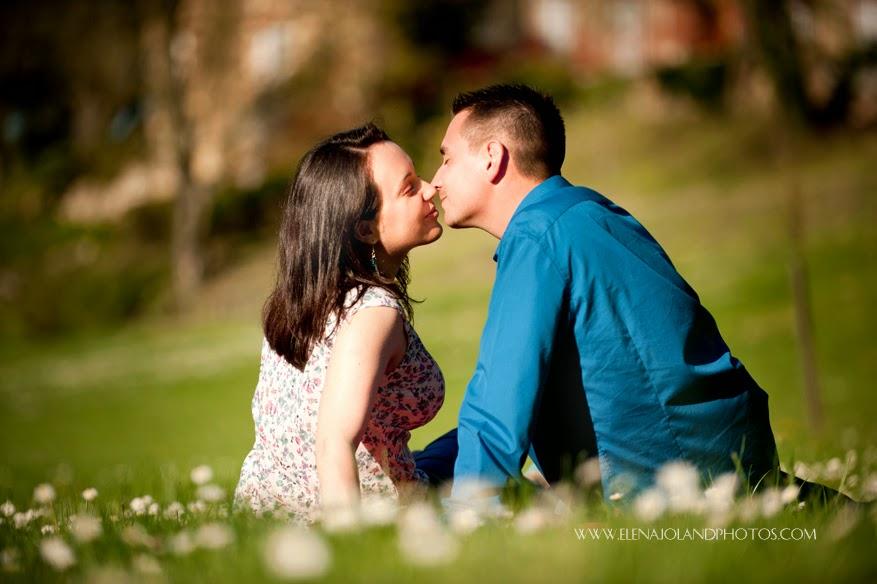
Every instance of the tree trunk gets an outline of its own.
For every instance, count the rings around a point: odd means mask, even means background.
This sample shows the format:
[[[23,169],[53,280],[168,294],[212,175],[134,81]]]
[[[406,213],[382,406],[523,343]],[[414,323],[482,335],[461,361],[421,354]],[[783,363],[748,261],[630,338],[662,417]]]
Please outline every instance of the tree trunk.
[[[758,0],[745,0],[743,4],[747,17],[748,28],[761,59],[774,85],[778,100],[798,121],[807,123],[811,115],[804,74],[799,52],[799,47],[785,0],[768,1]]]
[[[154,163],[175,168],[179,179],[172,220],[171,263],[174,309],[184,310],[191,306],[201,286],[204,268],[202,235],[204,220],[209,211],[213,193],[224,172],[228,130],[241,112],[241,101],[235,87],[241,83],[238,75],[239,41],[239,2],[225,1],[215,5],[203,0],[182,0],[175,2],[144,0],[147,16],[144,20],[143,46],[148,94],[147,134]],[[177,46],[172,59],[171,43]]]
[[[173,263],[172,280],[176,310],[184,310],[192,305],[196,297],[203,278],[202,237],[202,227],[204,214],[210,198],[210,193],[203,187],[188,180],[182,187],[174,205],[172,249],[172,259]]]

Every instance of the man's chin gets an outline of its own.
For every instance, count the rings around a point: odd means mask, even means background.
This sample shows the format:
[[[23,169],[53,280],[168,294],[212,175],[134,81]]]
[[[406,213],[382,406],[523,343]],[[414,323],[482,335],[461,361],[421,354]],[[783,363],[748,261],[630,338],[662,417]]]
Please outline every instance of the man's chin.
[[[465,226],[460,224],[460,223],[455,217],[449,217],[446,213],[443,218],[445,225],[453,229],[458,229]]]

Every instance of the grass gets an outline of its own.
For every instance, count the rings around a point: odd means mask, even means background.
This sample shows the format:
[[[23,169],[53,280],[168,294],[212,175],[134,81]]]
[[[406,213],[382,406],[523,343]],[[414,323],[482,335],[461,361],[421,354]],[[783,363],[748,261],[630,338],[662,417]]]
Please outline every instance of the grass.
[[[817,462],[856,451],[858,489],[877,465],[877,402],[871,398],[877,358],[873,334],[877,276],[875,218],[877,136],[865,134],[801,139],[777,162],[768,121],[756,118],[708,118],[686,110],[655,119],[621,101],[580,110],[568,116],[569,153],[565,167],[568,178],[601,191],[636,215],[664,246],[716,319],[729,345],[770,395],[771,419],[783,461]],[[101,492],[94,509],[104,517],[104,536],[94,544],[75,547],[80,561],[73,573],[88,579],[97,565],[128,566],[138,552],[120,541],[120,527],[137,520],[161,540],[181,529],[178,522],[149,518],[109,519],[134,497],[149,493],[165,505],[194,498],[187,470],[203,462],[214,467],[217,483],[231,492],[254,435],[248,408],[258,373],[259,308],[271,282],[273,241],[243,253],[247,259],[210,283],[196,312],[181,318],[158,315],[115,330],[2,348],[0,367],[0,502],[10,498],[20,510],[30,506],[34,485],[48,480],[59,490],[53,516],[59,521],[84,506],[77,493],[92,485]],[[329,537],[334,560],[328,578],[339,581],[407,580],[442,581],[579,581],[585,578],[646,582],[749,579],[875,580],[874,522],[858,521],[845,536],[832,511],[787,512],[751,525],[816,527],[818,541],[664,542],[578,541],[571,529],[593,521],[608,527],[643,526],[598,504],[587,507],[567,523],[528,536],[494,525],[465,537],[461,555],[451,564],[423,570],[399,559],[394,528]],[[418,447],[455,425],[456,413],[475,360],[492,280],[494,240],[478,231],[447,231],[438,244],[413,251],[413,295],[426,301],[416,308],[415,324],[422,339],[442,367],[448,385],[445,406],[432,423],[414,433],[411,447]],[[817,354],[825,422],[821,431],[811,430],[806,419],[788,273],[787,194],[793,188],[801,189]],[[274,523],[241,516],[228,519],[236,537],[230,553],[201,550],[182,558],[156,551],[167,579],[185,581],[245,581],[266,579],[260,545]],[[18,548],[22,572],[2,575],[16,580],[53,580],[59,578],[37,556],[38,529],[14,530],[7,521],[0,525],[0,549]],[[657,526],[704,525],[697,517],[663,518]],[[218,515],[221,505],[202,516],[187,518],[182,528],[191,528]],[[435,159],[418,165],[429,177]]]

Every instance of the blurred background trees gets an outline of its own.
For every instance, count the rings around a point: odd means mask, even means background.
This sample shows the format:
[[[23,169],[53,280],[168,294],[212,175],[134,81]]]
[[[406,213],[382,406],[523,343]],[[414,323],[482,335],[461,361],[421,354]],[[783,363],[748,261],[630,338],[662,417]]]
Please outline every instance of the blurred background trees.
[[[47,335],[116,323],[145,312],[191,307],[204,280],[222,272],[249,242],[268,240],[277,223],[277,205],[297,157],[317,139],[345,127],[376,118],[420,163],[435,150],[434,130],[448,119],[450,99],[457,91],[496,81],[525,81],[552,92],[565,107],[579,105],[620,87],[650,95],[651,108],[682,99],[718,117],[733,112],[789,113],[781,124],[797,125],[809,132],[869,132],[877,119],[875,57],[877,2],[870,0],[653,0],[447,0],[362,2],[302,0],[138,0],[132,3],[43,0],[30,3],[3,3],[0,12],[0,332],[4,338]]]

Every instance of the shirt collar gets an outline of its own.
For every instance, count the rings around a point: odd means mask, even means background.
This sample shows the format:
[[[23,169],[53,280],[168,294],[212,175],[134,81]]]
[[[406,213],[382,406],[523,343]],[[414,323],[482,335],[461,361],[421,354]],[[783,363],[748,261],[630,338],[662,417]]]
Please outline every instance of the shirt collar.
[[[572,186],[567,180],[558,174],[550,177],[540,183],[527,194],[518,206],[509,221],[506,231],[507,232],[521,211],[533,205],[541,202],[545,200],[556,190],[562,188]],[[503,240],[501,238],[493,254],[493,259],[496,263]]]

